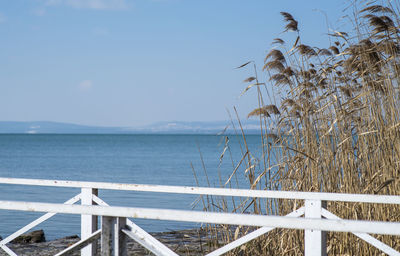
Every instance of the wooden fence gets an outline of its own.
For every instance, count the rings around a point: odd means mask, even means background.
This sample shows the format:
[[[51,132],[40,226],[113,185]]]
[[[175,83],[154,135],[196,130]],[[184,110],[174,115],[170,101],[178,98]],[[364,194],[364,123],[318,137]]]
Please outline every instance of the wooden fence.
[[[400,204],[400,196],[371,195],[283,191],[250,190],[196,187],[132,184],[51,180],[0,178],[0,184],[5,184],[80,188],[81,192],[62,204],[13,201],[0,201],[0,209],[9,210],[44,212],[44,215],[0,241],[0,248],[10,255],[17,255],[7,246],[12,240],[58,213],[81,215],[81,240],[55,255],[68,255],[74,251],[81,250],[81,255],[86,256],[96,255],[97,243],[100,238],[102,256],[127,254],[126,242],[129,237],[156,255],[177,255],[176,253],[127,218],[136,218],[190,222],[254,226],[259,228],[208,254],[214,256],[221,255],[267,233],[275,228],[300,229],[305,229],[305,256],[326,255],[326,231],[350,232],[389,255],[400,255],[397,251],[368,234],[400,235],[400,222],[392,222],[356,220],[345,220],[326,210],[323,206],[326,201],[389,204]],[[168,193],[257,198],[293,199],[303,200],[305,205],[285,216],[273,216],[246,214],[220,213],[182,210],[124,207],[110,206],[97,196],[100,189]],[[97,227],[97,222],[98,215],[101,219],[101,227]],[[82,205],[75,205],[80,200]]]

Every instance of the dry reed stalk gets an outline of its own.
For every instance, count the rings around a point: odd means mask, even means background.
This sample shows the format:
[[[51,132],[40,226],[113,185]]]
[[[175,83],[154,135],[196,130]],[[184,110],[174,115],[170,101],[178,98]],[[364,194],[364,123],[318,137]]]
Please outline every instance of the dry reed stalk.
[[[312,47],[302,44],[297,22],[290,13],[281,13],[286,22],[285,31],[295,31],[298,35],[291,50],[285,49],[285,41],[280,38],[274,39],[274,44],[279,46],[268,53],[264,61],[265,80],[270,82],[260,83],[255,69],[255,74],[244,82],[256,81],[258,85],[265,85],[265,92],[258,87],[258,107],[248,115],[260,118],[260,129],[263,151],[262,156],[254,159],[246,144],[243,158],[240,164],[233,163],[235,178],[241,171],[246,174],[252,189],[270,189],[396,195],[400,194],[400,90],[400,41],[398,1],[388,1],[386,6],[356,1],[355,10],[361,5],[361,11],[354,16],[357,25],[351,33],[337,32],[330,35],[337,41],[325,48]],[[304,251],[303,231],[278,229],[233,251],[228,255],[302,255]],[[399,206],[328,202],[328,210],[343,218],[370,220],[400,221]],[[249,200],[236,203],[232,211],[224,200],[219,208],[228,211],[284,215],[301,206],[302,202],[291,200]],[[381,252],[350,234],[342,233],[328,233],[328,255],[380,255]],[[244,227],[236,227],[234,232],[228,227],[213,230],[225,234],[221,237],[225,243],[250,230]],[[392,236],[375,236],[395,249],[400,251],[400,239]],[[232,187],[233,174],[225,186]],[[275,104],[264,105],[264,98]],[[271,129],[275,131],[274,136],[269,135]],[[248,63],[237,68],[246,67]]]

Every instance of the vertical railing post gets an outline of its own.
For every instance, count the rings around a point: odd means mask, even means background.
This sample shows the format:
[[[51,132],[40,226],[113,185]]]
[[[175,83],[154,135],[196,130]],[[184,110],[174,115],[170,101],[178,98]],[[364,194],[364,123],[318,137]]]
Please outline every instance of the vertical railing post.
[[[318,230],[309,230],[305,229],[305,256],[326,256],[327,252],[326,247],[326,232]],[[326,207],[326,202],[322,202],[321,200],[305,200],[305,218],[321,219],[322,207]]]
[[[81,240],[85,239],[91,235],[92,233],[98,229],[98,223],[97,216],[88,215],[82,214],[81,217]],[[89,188],[81,188],[81,204],[84,205],[91,205],[95,204],[93,201],[93,195],[98,195],[98,191],[97,189]],[[89,245],[81,249],[81,256],[94,256],[96,255],[97,247],[97,241],[95,241]]]
[[[127,238],[126,236],[121,230],[126,228],[126,218],[121,217],[117,218],[116,217],[116,222],[114,226],[114,246],[115,250],[114,255],[117,256],[126,256],[127,254]]]
[[[115,217],[103,216],[101,218],[101,256],[111,256],[113,251],[113,228],[115,220]]]
[[[102,224],[101,239],[101,256],[127,256],[126,240],[126,235],[120,230],[126,227],[126,218],[102,216],[101,226]]]

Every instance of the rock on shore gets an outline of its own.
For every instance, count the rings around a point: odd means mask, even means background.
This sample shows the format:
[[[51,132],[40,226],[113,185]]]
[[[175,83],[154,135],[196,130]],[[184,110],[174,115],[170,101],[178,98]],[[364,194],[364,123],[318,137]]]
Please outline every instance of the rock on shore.
[[[155,233],[149,233],[178,254],[183,255],[205,255],[209,250],[210,239],[205,231],[201,229],[191,229],[189,230],[174,231]],[[71,236],[51,241],[44,242],[45,237],[42,230],[32,232],[14,240],[13,243],[9,243],[7,246],[20,256],[49,256],[57,253],[77,242],[80,238],[77,236]],[[135,242],[132,239],[128,239],[128,255],[151,255],[151,253]],[[71,254],[71,256],[80,256],[80,251]],[[0,255],[3,256],[8,255],[0,249]],[[42,237],[42,240],[37,240]],[[100,251],[98,247],[98,252]]]
[[[11,243],[16,244],[24,244],[35,243],[46,242],[45,236],[43,230],[37,230],[20,236],[14,239]]]

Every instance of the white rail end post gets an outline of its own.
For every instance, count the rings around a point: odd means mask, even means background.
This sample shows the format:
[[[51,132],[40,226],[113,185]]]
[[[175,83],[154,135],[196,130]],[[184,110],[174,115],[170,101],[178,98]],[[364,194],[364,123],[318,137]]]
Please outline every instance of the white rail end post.
[[[305,229],[305,256],[327,256],[326,243],[326,232],[318,230],[309,230]],[[326,207],[326,203],[319,200],[305,200],[305,218],[321,219],[322,207]]]
[[[87,215],[82,214],[81,217],[81,239],[83,240],[91,236],[93,232],[95,232],[98,228],[98,220],[97,216]],[[98,191],[97,189],[89,188],[82,188],[81,191],[81,204],[84,205],[94,205],[93,199],[93,195],[98,195]],[[90,244],[82,249],[81,250],[81,256],[93,256],[97,255],[97,241],[95,241]]]
[[[102,220],[101,243],[101,256],[127,256],[126,239],[126,235],[120,230],[126,228],[126,218],[102,216]]]
[[[127,223],[126,218],[121,217],[117,218],[116,217],[116,222],[114,226],[114,253],[115,256],[127,256],[127,237],[122,231],[122,229],[125,229]]]

